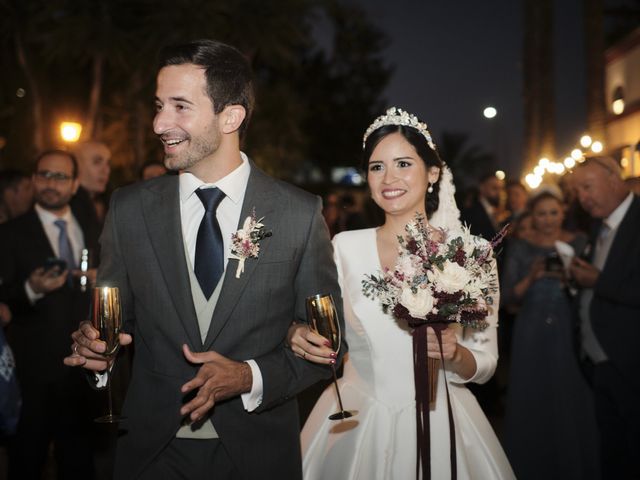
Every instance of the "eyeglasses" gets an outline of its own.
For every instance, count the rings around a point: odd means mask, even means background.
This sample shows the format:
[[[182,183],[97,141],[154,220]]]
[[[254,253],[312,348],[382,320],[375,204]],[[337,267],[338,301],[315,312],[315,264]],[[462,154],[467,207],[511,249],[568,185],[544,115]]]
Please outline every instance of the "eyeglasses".
[[[35,174],[36,177],[42,180],[49,180],[51,179],[55,181],[60,183],[68,181],[72,179],[73,177],[64,173],[60,172],[54,172],[46,170],[38,171]]]

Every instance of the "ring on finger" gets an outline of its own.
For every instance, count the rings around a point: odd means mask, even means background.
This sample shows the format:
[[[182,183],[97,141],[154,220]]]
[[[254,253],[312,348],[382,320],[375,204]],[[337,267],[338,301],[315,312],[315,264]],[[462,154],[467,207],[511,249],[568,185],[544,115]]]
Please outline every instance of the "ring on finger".
[[[303,353],[302,357],[305,359],[306,359],[306,355],[308,353],[305,351],[303,351]]]
[[[76,343],[75,342],[72,346],[72,350],[75,355],[79,355],[78,350],[78,346],[80,346]]]

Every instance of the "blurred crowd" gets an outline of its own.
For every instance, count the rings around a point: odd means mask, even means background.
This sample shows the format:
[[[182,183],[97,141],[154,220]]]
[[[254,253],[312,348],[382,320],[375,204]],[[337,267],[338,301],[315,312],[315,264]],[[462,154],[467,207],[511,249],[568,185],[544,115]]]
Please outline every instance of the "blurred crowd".
[[[637,415],[626,414],[640,398],[635,384],[619,387],[622,368],[598,329],[594,302],[611,300],[620,318],[638,312],[637,299],[609,299],[608,290],[619,288],[620,275],[635,289],[638,276],[617,265],[615,275],[605,275],[613,258],[610,248],[621,248],[623,234],[636,242],[628,254],[632,267],[637,258],[639,227],[624,227],[639,200],[640,177],[623,180],[615,160],[606,157],[591,159],[563,177],[532,192],[517,180],[504,181],[491,174],[479,179],[473,191],[458,193],[462,219],[473,233],[491,241],[505,226],[508,231],[498,256],[501,279],[499,370],[491,382],[473,390],[501,437],[518,478],[600,478],[599,465],[618,461],[623,473],[629,452],[609,451],[599,455],[599,444],[624,430],[620,422],[637,422]],[[108,206],[111,152],[101,142],[83,142],[70,151],[51,150],[38,156],[33,173],[7,169],[0,172],[0,365],[0,433],[9,458],[9,478],[42,478],[42,471],[52,454],[58,478],[79,478],[88,466],[78,464],[78,458],[92,459],[97,477],[109,478],[116,430],[97,427],[91,420],[105,408],[104,394],[91,390],[80,372],[65,368],[60,359],[69,352],[69,335],[88,310],[87,277],[91,285],[98,262],[98,239]],[[363,190],[338,186],[323,194],[324,216],[332,237],[339,232],[379,225],[383,217]],[[139,172],[140,181],[168,173],[161,163],[151,162]],[[121,401],[126,388],[127,362],[123,360],[120,387],[116,387],[116,402]],[[603,224],[609,225],[609,242],[604,251],[598,243]],[[617,348],[626,353],[630,338],[617,338]],[[40,345],[26,342],[39,337]],[[88,264],[79,265],[84,254]]]

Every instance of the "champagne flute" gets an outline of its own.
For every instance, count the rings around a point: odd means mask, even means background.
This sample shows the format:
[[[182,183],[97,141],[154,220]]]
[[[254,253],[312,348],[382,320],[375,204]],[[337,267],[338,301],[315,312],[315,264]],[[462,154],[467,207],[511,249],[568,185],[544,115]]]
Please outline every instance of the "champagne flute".
[[[103,354],[107,359],[108,364],[107,373],[107,382],[108,402],[109,414],[95,419],[97,423],[117,423],[122,417],[113,414],[111,384],[111,374],[120,345],[119,340],[119,335],[121,328],[121,303],[118,287],[94,287],[93,291],[91,309],[91,321],[92,325],[99,333],[99,338],[106,343],[106,348]]]
[[[320,335],[328,339],[331,343],[333,350],[337,353],[339,350],[341,342],[341,332],[334,300],[330,294],[317,295],[307,297],[306,301],[307,317],[311,329]],[[329,420],[338,420],[352,417],[355,413],[344,409],[338,386],[335,365],[332,364],[333,381],[336,390],[340,411],[329,416]]]

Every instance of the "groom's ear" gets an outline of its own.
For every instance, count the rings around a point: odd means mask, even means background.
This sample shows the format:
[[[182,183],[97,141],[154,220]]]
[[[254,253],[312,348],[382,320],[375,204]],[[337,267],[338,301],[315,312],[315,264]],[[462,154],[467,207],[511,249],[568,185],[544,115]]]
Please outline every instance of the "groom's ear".
[[[246,116],[246,111],[244,107],[240,105],[227,105],[219,115],[220,123],[220,129],[222,133],[229,134],[237,131],[240,127]]]

